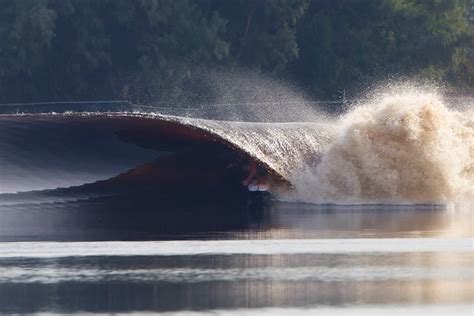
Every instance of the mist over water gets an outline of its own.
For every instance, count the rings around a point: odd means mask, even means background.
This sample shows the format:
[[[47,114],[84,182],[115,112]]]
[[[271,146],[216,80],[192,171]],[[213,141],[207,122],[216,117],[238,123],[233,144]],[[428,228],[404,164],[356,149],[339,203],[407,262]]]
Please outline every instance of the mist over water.
[[[215,70],[203,74],[200,82],[195,84],[200,86],[199,91],[206,96],[201,108],[195,109],[195,105],[196,101],[191,99],[182,103],[172,103],[178,108],[184,104],[194,104],[191,108],[196,110],[186,113],[189,116],[196,118],[205,118],[232,121],[263,122],[318,122],[330,120],[330,115],[300,89],[290,83],[266,76],[258,72],[247,70],[234,70],[225,72]]]
[[[234,106],[228,111],[229,117],[234,120],[239,120],[249,118],[256,121],[262,122],[320,121],[325,118],[320,110],[315,107],[304,94],[302,91],[291,85],[274,79],[266,78],[261,75],[253,73],[246,73],[220,74],[216,73],[211,79],[216,93],[216,104],[233,104],[239,106]]]

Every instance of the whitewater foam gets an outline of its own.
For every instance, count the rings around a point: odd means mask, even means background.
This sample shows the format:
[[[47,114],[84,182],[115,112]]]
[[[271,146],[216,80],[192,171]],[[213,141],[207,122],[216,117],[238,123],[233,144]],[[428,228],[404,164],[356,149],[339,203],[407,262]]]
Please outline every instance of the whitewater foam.
[[[338,132],[334,141],[323,154],[321,161],[315,168],[303,167],[291,177],[296,189],[293,199],[313,203],[443,203],[455,201],[472,201],[474,197],[474,120],[468,109],[463,112],[450,109],[439,94],[412,91],[404,93],[388,94],[359,106],[336,122]]]

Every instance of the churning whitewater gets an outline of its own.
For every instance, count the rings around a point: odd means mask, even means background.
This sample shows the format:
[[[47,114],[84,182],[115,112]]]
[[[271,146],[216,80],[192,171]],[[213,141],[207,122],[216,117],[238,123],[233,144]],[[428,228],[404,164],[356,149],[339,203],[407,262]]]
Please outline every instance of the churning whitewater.
[[[434,93],[408,92],[409,93],[384,95],[371,102],[359,106],[345,116],[337,123],[335,138],[322,155],[321,162],[314,168],[304,166],[292,179],[296,188],[295,199],[306,202],[315,203],[440,203],[472,201],[474,197],[474,117],[468,110],[458,111],[448,108],[440,96]]]

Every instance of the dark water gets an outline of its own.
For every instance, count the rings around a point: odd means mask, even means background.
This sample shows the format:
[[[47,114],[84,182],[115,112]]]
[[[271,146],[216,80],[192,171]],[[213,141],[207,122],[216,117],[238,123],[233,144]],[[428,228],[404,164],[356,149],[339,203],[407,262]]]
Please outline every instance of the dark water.
[[[472,207],[391,207],[387,206],[329,207],[268,202],[252,200],[254,204],[163,209],[151,206],[138,208],[136,204],[119,197],[73,201],[44,202],[28,205],[0,205],[0,289],[0,311],[7,313],[125,313],[170,312],[205,313],[211,311],[221,314],[313,314],[317,313],[364,314],[392,313],[425,314],[471,314],[474,297],[474,275],[472,245]]]

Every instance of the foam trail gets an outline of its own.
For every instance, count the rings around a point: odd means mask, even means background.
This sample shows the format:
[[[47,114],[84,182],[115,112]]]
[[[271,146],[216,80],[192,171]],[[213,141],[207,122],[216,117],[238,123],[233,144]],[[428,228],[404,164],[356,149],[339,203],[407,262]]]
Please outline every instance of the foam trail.
[[[468,109],[463,112],[450,109],[438,94],[410,91],[402,94],[387,94],[376,100],[360,106],[342,118],[335,129],[339,131],[334,141],[323,154],[321,162],[316,168],[303,168],[293,175],[293,182],[297,189],[293,199],[313,203],[439,203],[470,201],[474,200],[474,120]]]

